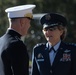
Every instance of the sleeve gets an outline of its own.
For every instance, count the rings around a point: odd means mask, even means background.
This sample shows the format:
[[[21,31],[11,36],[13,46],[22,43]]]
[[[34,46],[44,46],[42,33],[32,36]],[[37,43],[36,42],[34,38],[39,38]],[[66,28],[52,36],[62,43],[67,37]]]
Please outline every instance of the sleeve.
[[[22,42],[16,42],[12,44],[11,44],[8,50],[9,50],[9,55],[11,63],[11,67],[14,74],[15,75],[29,75],[29,59],[26,47]]]
[[[75,45],[72,49],[72,74],[75,75],[76,75],[76,47]]]
[[[32,59],[32,66],[31,75],[40,75],[38,67],[36,60],[35,56],[36,58],[35,53],[34,49],[33,48]]]

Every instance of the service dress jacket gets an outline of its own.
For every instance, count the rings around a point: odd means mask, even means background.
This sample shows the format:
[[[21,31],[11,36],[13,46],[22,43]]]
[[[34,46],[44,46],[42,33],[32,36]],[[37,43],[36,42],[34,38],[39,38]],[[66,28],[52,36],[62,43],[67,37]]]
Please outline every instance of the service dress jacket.
[[[68,44],[61,42],[59,48],[58,49],[55,57],[52,66],[50,62],[48,47],[47,49],[46,44],[46,43],[41,44],[37,44],[33,49],[32,64],[32,71],[31,75],[76,75],[76,45],[74,44]]]
[[[0,75],[29,75],[29,70],[28,72],[29,66],[29,58],[28,54],[27,49],[24,43],[20,40],[21,36],[20,34],[13,30],[7,30],[7,31],[0,39]]]

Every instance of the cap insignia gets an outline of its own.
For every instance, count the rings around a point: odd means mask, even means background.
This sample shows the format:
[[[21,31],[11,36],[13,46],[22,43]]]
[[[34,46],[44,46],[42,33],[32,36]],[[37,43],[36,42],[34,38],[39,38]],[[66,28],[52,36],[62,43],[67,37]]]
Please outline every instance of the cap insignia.
[[[45,18],[46,20],[50,20],[51,18],[51,16],[50,15],[46,15]]]
[[[32,19],[33,17],[32,13],[28,13],[24,15],[24,17],[28,17]]]

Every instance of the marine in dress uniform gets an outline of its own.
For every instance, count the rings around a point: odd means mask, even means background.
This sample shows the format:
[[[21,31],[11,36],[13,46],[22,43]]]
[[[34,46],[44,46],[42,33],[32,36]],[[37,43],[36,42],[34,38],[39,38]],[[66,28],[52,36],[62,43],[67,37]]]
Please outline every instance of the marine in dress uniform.
[[[58,30],[58,29],[55,28],[55,27],[59,28],[57,27],[60,26],[63,28],[60,30],[61,33],[61,30],[64,30],[66,33],[66,29],[67,21],[65,17],[57,13],[48,13],[41,17],[40,21],[43,26],[43,32],[46,38],[47,42],[48,43],[42,43],[38,44],[33,48],[32,63],[32,75],[76,75],[76,44],[72,44],[63,42],[64,37],[63,36],[64,34],[61,35],[60,33],[60,36],[60,41],[59,39],[53,46],[52,43],[55,42],[55,40],[52,42],[53,39],[52,38],[54,34],[55,33],[56,33],[57,36],[59,34],[59,33],[57,34],[56,32],[60,32]],[[52,45],[53,47],[51,50]],[[59,36],[55,37],[57,38]],[[51,38],[52,40],[50,40]]]
[[[0,75],[29,75],[29,58],[27,50],[27,48],[21,39],[22,36],[25,36],[23,35],[17,31],[16,30],[16,29],[11,27],[10,25],[6,32],[0,39]],[[35,5],[29,4],[31,5],[27,4],[29,5],[24,5],[8,8],[4,11],[7,12],[9,20],[10,19],[16,19],[20,18],[20,19],[22,22],[21,18],[24,18],[28,20],[26,21],[29,21],[29,22],[26,23],[28,24],[30,21],[30,20],[29,19],[32,19],[32,15],[33,15],[32,11],[35,7]],[[17,29],[19,27],[18,25]],[[16,27],[15,24],[14,26]]]

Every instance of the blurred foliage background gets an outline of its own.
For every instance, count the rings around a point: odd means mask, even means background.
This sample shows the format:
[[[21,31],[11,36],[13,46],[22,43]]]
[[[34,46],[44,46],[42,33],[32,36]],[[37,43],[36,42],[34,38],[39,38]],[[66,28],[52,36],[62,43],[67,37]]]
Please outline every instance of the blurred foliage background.
[[[31,4],[35,4],[36,6],[37,7],[33,10],[34,12],[34,14],[40,14],[52,12],[63,14],[66,18],[67,16],[68,24],[68,33],[66,38],[65,41],[68,42],[73,43],[71,42],[76,43],[76,0],[0,0],[0,36],[2,36],[5,32],[8,27],[9,23],[8,25],[8,20],[6,12],[5,14],[5,9],[9,7],[20,5]],[[41,16],[38,16],[40,17],[34,19],[31,23],[31,27],[28,32],[27,36],[24,38],[24,42],[27,46],[30,58],[31,60],[31,56],[34,45],[38,43],[45,42],[46,42],[46,41],[42,32],[42,27],[39,22],[39,20]]]

